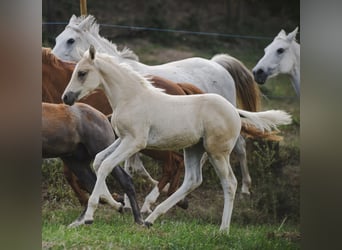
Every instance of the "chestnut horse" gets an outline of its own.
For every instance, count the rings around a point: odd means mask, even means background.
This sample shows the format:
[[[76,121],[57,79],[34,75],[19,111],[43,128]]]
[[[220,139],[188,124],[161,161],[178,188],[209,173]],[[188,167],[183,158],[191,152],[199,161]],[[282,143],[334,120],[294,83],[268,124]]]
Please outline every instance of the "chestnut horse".
[[[95,155],[109,146],[115,141],[115,135],[107,117],[97,110],[87,104],[77,103],[72,107],[62,104],[42,103],[42,154],[43,158],[53,158],[60,157],[65,164],[82,180],[77,184],[89,193],[94,189],[94,185],[96,181],[96,177],[90,166],[91,161],[95,158]],[[114,168],[112,175],[118,180],[128,197],[131,204],[135,222],[139,224],[143,222],[136,199],[135,189],[131,177],[119,166]],[[83,196],[78,198],[85,206],[84,201],[88,198]],[[110,201],[106,201],[111,205],[115,207],[122,206]]]

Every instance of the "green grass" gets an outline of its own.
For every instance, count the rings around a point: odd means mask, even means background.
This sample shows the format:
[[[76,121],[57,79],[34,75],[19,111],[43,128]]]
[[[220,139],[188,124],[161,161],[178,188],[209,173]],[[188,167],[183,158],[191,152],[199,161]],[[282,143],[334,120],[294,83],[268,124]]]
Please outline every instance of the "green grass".
[[[131,214],[128,212],[121,214],[106,206],[100,206],[95,215],[95,219],[92,225],[69,229],[66,226],[79,216],[79,209],[72,207],[63,207],[51,210],[47,209],[43,210],[42,241],[42,245],[43,249],[264,249],[299,249],[299,234],[295,226],[265,225],[243,226],[232,224],[229,236],[224,232],[219,232],[219,224],[208,223],[198,218],[181,218],[175,217],[171,218],[167,216],[159,218],[150,229],[134,224]]]

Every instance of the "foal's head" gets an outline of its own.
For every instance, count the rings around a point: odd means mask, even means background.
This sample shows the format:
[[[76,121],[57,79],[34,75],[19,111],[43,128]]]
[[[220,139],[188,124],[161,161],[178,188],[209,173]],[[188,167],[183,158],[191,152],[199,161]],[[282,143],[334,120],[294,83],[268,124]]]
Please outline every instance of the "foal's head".
[[[298,27],[295,30],[287,35],[284,30],[281,30],[278,35],[274,38],[273,42],[267,46],[264,50],[265,54],[264,55],[253,69],[255,81],[262,85],[267,79],[267,78],[275,76],[281,73],[284,74],[288,74],[294,66],[297,58],[295,58],[293,45],[295,42],[295,38],[297,33]]]
[[[78,100],[87,95],[92,91],[99,87],[101,81],[101,76],[99,70],[95,66],[95,48],[91,45],[88,51],[85,52],[82,58],[76,66],[71,78],[71,79],[62,96],[63,102],[69,105],[73,105],[76,100]]]

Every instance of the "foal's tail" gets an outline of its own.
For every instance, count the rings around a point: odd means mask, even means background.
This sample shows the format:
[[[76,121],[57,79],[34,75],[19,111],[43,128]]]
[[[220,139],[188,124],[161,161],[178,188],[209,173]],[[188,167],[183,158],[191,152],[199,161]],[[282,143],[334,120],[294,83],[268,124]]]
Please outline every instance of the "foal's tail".
[[[284,111],[280,110],[271,110],[259,112],[252,112],[246,111],[239,109],[237,109],[238,112],[240,116],[242,122],[242,126],[252,126],[262,131],[262,132],[267,131],[278,130],[277,127],[279,125],[286,125],[291,123],[292,122],[291,115],[290,115]]]
[[[259,88],[256,83],[252,74],[242,62],[231,56],[227,54],[219,54],[214,56],[211,60],[219,64],[227,70],[231,75],[234,80],[237,96],[237,103],[239,107],[245,110],[256,112],[260,109],[260,92]]]

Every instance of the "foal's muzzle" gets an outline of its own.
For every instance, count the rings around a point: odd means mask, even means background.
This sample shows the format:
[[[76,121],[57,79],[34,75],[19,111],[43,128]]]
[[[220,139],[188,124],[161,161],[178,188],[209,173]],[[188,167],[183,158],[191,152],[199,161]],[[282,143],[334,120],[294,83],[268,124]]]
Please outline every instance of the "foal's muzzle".
[[[70,91],[66,93],[62,96],[62,98],[63,102],[68,105],[70,105],[70,106],[74,104],[77,99],[78,95],[79,97],[80,92],[75,92],[77,93]]]

